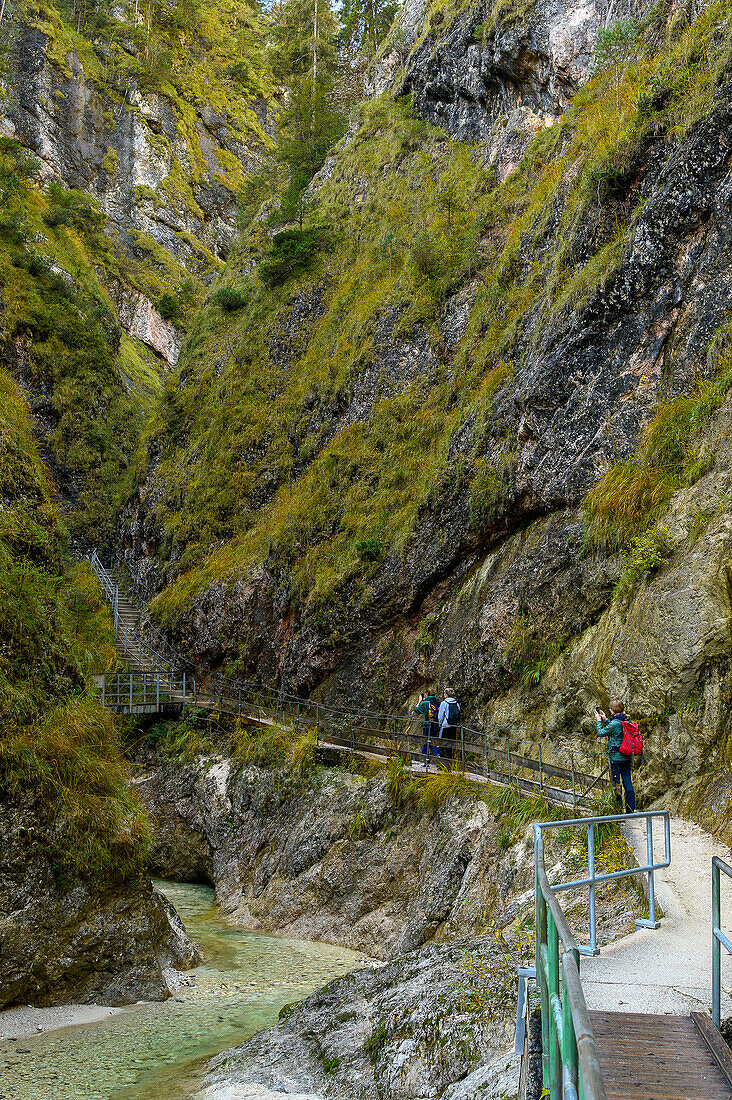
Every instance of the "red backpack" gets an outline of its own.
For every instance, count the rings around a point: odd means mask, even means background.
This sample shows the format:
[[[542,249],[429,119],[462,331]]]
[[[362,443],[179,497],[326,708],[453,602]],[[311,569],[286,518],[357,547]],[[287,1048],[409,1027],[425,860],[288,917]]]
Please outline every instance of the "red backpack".
[[[622,721],[623,738],[618,750],[621,754],[635,758],[639,758],[642,754],[643,748],[643,740],[637,722],[626,719]]]

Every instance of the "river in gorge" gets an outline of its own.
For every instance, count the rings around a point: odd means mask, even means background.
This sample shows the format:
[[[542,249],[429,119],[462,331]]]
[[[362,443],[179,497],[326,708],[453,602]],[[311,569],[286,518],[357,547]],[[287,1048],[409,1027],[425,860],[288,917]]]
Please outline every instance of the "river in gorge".
[[[302,998],[331,979],[367,962],[363,956],[332,945],[243,932],[223,920],[213,903],[213,890],[201,885],[155,883],[175,905],[191,937],[200,948],[204,963],[189,973],[193,984],[178,991],[167,1002],[139,1004],[99,1022],[51,1031],[12,1043],[0,1041],[0,1097],[7,1100],[182,1100],[194,1091],[207,1061],[222,1050],[241,1043],[254,1032],[275,1022],[282,1006]]]

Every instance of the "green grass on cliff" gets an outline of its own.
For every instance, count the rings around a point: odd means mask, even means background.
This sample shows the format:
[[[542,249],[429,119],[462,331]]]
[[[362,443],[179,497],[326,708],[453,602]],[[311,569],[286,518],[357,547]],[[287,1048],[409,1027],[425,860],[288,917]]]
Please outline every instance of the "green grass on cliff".
[[[0,335],[8,364],[38,403],[48,464],[54,471],[60,491],[72,504],[67,521],[71,533],[102,544],[112,533],[115,510],[127,490],[130,478],[129,468],[139,445],[145,409],[160,380],[141,363],[120,355],[121,330],[96,271],[110,262],[110,245],[102,232],[104,218],[86,195],[51,184],[44,189],[39,184],[34,163],[15,141],[3,137],[0,141],[0,296]]]
[[[64,537],[34,438],[28,409],[22,393],[5,371],[0,371],[0,656],[0,787],[3,799],[36,800],[40,821],[49,825],[48,834],[54,872],[60,882],[71,882],[76,876],[107,875],[126,880],[143,872],[146,828],[139,806],[126,789],[119,745],[113,721],[85,686],[85,671],[102,656],[109,664],[114,660],[111,621],[88,568],[80,566],[65,575],[63,560]]]
[[[265,286],[256,273],[270,255],[269,237],[255,220],[224,279],[245,300],[242,308],[226,314],[213,301],[197,320],[179,373],[167,387],[155,435],[164,452],[157,476],[165,491],[156,510],[165,535],[160,556],[171,565],[173,583],[155,600],[154,613],[173,628],[202,589],[221,578],[246,576],[265,561],[321,627],[370,595],[369,580],[386,554],[405,555],[420,517],[463,490],[476,528],[498,527],[512,491],[512,458],[517,443],[494,420],[495,398],[507,389],[526,352],[525,321],[532,317],[531,340],[538,344],[557,315],[579,308],[609,279],[623,256],[643,204],[637,163],[649,143],[665,135],[670,152],[711,108],[715,83],[730,59],[732,15],[722,1],[708,5],[691,26],[654,17],[645,28],[646,45],[620,75],[618,98],[613,73],[601,73],[578,93],[565,117],[536,136],[515,172],[499,186],[481,148],[455,142],[413,116],[407,102],[382,97],[362,107],[357,132],[343,143],[309,220],[328,241],[306,271],[280,286]],[[453,352],[447,348],[435,320],[451,295],[462,290],[469,313],[467,332]],[[286,315],[298,293],[313,302],[315,286],[322,288],[323,314],[306,334],[287,331]],[[331,419],[357,399],[360,380],[371,371],[378,397],[369,412],[334,432]],[[430,366],[411,377],[398,355],[398,334],[422,339],[431,352]],[[378,340],[386,327],[396,362],[384,363]],[[455,458],[456,432],[469,442]]]
[[[700,380],[690,394],[679,396],[660,406],[646,426],[633,456],[611,466],[585,499],[586,536],[589,545],[626,546],[643,536],[660,515],[676,490],[695,481],[709,469],[713,456],[704,440],[705,429],[732,389],[732,317],[728,314],[715,331],[707,352],[706,377]]]

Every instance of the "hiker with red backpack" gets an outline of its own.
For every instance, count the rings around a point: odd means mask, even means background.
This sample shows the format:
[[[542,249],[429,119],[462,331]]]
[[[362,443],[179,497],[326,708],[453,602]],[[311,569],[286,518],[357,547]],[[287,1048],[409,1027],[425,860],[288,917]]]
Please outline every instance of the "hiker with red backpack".
[[[598,737],[608,737],[608,749],[612,780],[616,797],[622,809],[622,799],[620,791],[621,780],[625,795],[625,813],[635,813],[635,793],[631,777],[631,768],[642,753],[642,740],[637,723],[630,720],[624,712],[623,702],[617,699],[610,701],[609,707],[611,716],[609,721],[604,712],[595,707],[596,729]]]

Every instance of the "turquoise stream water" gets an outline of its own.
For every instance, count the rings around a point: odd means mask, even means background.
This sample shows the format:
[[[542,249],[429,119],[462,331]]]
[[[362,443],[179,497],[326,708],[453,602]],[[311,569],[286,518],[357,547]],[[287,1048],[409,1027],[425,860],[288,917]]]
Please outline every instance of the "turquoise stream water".
[[[256,1031],[275,1022],[280,1009],[363,962],[363,956],[329,945],[242,932],[222,920],[213,904],[213,890],[203,886],[157,883],[178,909],[189,934],[200,947],[204,964],[190,972],[196,983],[165,1002],[140,1005],[97,1023],[75,1026],[13,1042],[0,1042],[0,1099],[11,1100],[181,1100],[193,1091],[208,1060],[223,1049],[239,1044]]]

